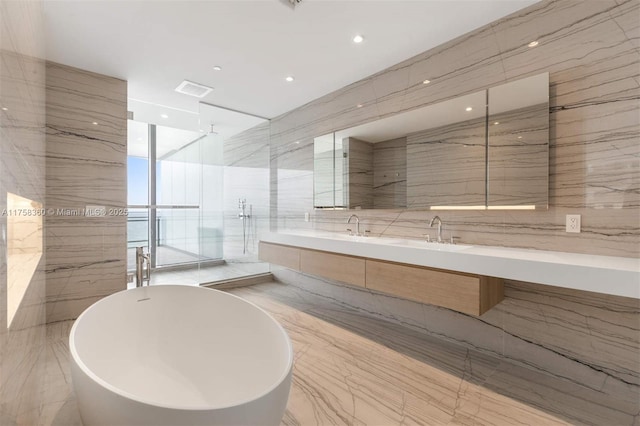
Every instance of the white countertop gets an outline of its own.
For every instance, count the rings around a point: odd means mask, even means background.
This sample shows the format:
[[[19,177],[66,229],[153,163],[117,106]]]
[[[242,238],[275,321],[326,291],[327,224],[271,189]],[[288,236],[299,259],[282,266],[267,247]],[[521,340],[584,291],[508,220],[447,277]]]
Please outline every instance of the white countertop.
[[[496,277],[640,299],[640,259],[501,247],[454,245],[429,243],[417,240],[390,239],[371,237],[352,237],[342,234],[314,231],[283,231],[276,233],[269,233],[260,238],[263,242],[287,245],[376,259],[417,265],[454,271]]]

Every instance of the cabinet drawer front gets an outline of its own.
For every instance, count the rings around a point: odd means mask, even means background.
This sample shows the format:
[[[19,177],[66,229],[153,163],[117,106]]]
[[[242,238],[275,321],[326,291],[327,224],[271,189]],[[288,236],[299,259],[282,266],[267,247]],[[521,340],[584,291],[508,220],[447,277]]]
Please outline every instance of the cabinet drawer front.
[[[296,270],[300,270],[300,253],[301,249],[282,245],[259,242],[259,259],[263,261],[279,265]]]
[[[474,276],[462,275],[424,268],[372,260],[366,260],[366,288],[429,304],[441,306],[473,315],[480,315],[480,277]]]
[[[331,254],[331,253],[302,249],[300,257],[300,270],[303,272],[328,278],[350,284],[365,287],[365,259],[343,255]]]

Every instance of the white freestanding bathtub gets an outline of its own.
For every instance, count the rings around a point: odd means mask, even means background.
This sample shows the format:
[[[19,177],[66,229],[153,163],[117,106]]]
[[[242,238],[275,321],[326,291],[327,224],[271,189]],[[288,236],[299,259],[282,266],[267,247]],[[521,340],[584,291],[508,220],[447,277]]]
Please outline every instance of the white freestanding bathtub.
[[[266,312],[241,298],[220,291],[190,286],[163,285],[126,290],[104,298],[87,309],[76,321],[70,333],[71,371],[80,414],[85,425],[279,425],[287,403],[291,382],[293,359],[292,345],[284,329]]]

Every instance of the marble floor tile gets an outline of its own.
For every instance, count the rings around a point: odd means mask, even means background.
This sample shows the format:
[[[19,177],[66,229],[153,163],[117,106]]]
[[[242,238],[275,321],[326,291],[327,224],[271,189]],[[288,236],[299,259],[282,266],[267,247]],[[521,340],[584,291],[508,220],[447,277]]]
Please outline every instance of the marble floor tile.
[[[319,296],[280,283],[271,283],[230,290],[235,294],[256,304],[270,313],[285,327],[293,343],[295,359],[293,383],[286,413],[282,425],[511,425],[518,424],[541,425],[579,424],[613,425],[638,424],[638,404],[634,402],[633,389],[619,399],[554,376],[513,364],[505,360],[426,335],[418,331],[355,311]],[[47,335],[46,399],[41,418],[41,425],[79,425],[80,421],[69,373],[68,335],[73,321],[49,324]]]

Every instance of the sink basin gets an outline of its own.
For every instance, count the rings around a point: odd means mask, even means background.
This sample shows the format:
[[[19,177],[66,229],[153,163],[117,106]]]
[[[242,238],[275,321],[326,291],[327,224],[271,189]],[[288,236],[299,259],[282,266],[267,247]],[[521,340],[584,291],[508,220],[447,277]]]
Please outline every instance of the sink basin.
[[[371,242],[374,240],[378,238],[371,237],[359,236],[344,234],[336,234],[338,233],[326,236],[326,238],[333,239],[337,239],[347,241],[367,242]]]
[[[393,238],[370,236],[361,236],[349,235],[345,233],[330,233],[313,233],[312,236],[319,238],[328,239],[384,245],[401,246],[420,248],[424,249],[441,251],[456,252],[464,250],[472,247],[471,245],[457,244],[442,244],[420,240]]]
[[[415,240],[396,240],[389,244],[396,245],[407,246],[411,247],[422,248],[432,250],[442,251],[455,252],[461,251],[472,247],[471,245],[455,244],[445,244]]]
[[[347,235],[340,235],[338,238],[342,240],[350,241],[363,242],[375,244],[403,246],[427,249],[432,250],[454,252],[461,251],[472,247],[471,245],[455,244],[443,244],[418,240],[402,239],[378,237],[351,236]]]

